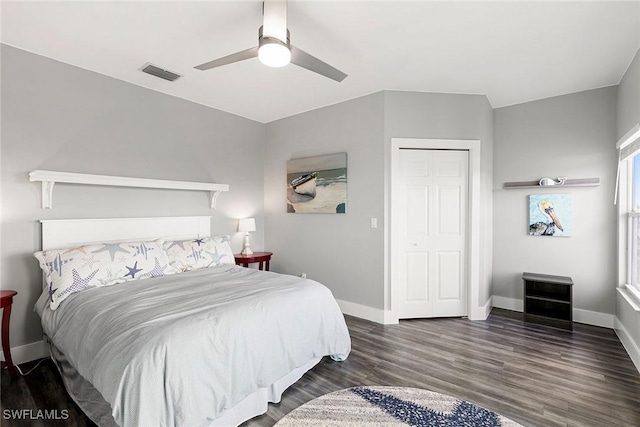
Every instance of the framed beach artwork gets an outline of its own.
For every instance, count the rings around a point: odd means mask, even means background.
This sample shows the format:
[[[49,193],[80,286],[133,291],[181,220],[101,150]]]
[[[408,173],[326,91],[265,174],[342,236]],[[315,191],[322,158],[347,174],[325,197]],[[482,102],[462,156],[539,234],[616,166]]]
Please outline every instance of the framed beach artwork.
[[[572,196],[569,194],[547,194],[543,195],[529,195],[529,235],[537,236],[568,237],[573,235],[573,215]]]
[[[326,155],[294,159],[287,161],[287,212],[292,213],[346,213],[347,181],[347,153],[336,153]]]

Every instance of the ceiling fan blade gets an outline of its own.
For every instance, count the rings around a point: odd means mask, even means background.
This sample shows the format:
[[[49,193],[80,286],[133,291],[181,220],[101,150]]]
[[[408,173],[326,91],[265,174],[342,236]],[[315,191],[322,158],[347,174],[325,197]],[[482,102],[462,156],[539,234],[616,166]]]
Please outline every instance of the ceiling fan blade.
[[[193,67],[200,70],[206,70],[217,67],[237,62],[256,57],[258,56],[258,47],[254,47],[249,49],[242,51],[217,59]]]
[[[338,82],[340,82],[348,76],[341,71],[322,61],[298,48],[291,46],[291,63],[295,64],[301,67],[322,75]]]
[[[263,3],[263,36],[268,37],[273,37],[278,39],[284,43],[287,41],[287,2],[280,0],[265,0]]]

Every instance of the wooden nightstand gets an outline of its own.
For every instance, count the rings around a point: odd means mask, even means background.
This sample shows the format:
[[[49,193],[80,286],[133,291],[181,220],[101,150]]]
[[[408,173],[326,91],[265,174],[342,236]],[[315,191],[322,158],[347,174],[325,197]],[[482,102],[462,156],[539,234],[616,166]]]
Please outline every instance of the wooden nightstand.
[[[17,379],[17,374],[16,369],[13,363],[11,355],[11,350],[9,338],[10,321],[10,317],[13,299],[17,292],[12,290],[2,290],[0,293],[0,306],[3,310],[2,321],[2,346],[4,357],[6,362],[2,362],[2,364],[7,366],[8,372],[12,379]]]
[[[271,252],[255,252],[251,255],[234,254],[236,265],[241,265],[245,267],[248,267],[250,263],[259,263],[259,270],[263,270],[264,265],[264,270],[269,271],[269,267],[270,261],[272,254]]]

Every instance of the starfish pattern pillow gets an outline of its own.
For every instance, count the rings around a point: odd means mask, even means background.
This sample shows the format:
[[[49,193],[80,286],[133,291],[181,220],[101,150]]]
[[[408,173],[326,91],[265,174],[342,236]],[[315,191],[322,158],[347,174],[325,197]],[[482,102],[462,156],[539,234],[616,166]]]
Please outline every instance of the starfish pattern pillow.
[[[230,246],[230,239],[228,235],[221,235],[207,238],[202,238],[180,241],[169,241],[164,243],[164,247],[167,253],[170,265],[180,272],[216,266],[222,264],[235,264],[235,258],[232,250]]]
[[[53,311],[70,295],[93,287],[106,286],[129,281],[174,274],[176,270],[170,265],[163,244],[163,240],[159,239],[154,241],[111,243],[89,245],[75,248],[41,251],[34,254],[44,272],[49,291],[50,306]]]

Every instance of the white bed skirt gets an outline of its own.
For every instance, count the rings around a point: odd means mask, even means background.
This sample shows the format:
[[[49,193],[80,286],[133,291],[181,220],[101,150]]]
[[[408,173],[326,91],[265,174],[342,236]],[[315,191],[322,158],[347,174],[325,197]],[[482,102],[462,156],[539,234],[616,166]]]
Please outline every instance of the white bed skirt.
[[[258,390],[245,398],[232,408],[224,412],[222,416],[213,421],[209,427],[234,427],[256,416],[266,413],[268,409],[268,402],[275,403],[280,402],[283,392],[290,386],[296,382],[309,370],[313,368],[316,364],[320,362],[321,358],[315,358],[304,365],[295,369],[269,386]]]
[[[279,403],[283,392],[289,387],[296,382],[308,371],[320,362],[322,357],[312,359],[304,365],[293,370],[275,382],[271,386],[259,389],[241,401],[232,408],[226,411],[208,426],[213,427],[235,427],[256,416],[266,413],[268,409],[268,403]],[[69,363],[63,353],[50,343],[49,339],[45,336],[45,341],[48,345],[51,356],[62,377],[66,389],[70,396],[93,422],[102,427],[118,427],[111,415],[111,407],[91,384],[81,376],[77,372]]]

